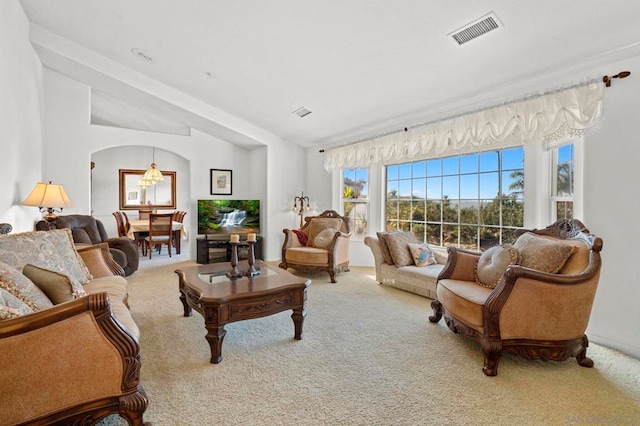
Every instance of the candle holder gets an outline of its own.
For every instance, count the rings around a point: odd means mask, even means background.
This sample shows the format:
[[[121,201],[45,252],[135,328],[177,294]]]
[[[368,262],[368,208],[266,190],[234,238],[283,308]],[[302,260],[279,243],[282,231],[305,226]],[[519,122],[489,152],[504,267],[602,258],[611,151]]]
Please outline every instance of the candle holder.
[[[255,252],[254,248],[257,241],[247,241],[248,245],[248,261],[249,269],[243,274],[250,278],[260,274],[259,270],[255,268]]]
[[[238,268],[238,242],[230,242],[231,248],[231,265],[232,269],[225,274],[230,279],[234,280],[239,278],[243,276],[242,272]]]

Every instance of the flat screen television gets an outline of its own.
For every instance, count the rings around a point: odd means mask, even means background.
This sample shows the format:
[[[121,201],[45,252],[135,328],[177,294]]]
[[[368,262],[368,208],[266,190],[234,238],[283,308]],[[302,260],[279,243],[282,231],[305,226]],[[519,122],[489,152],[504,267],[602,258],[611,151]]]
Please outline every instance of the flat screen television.
[[[198,200],[198,234],[206,235],[223,235],[237,234],[260,233],[260,200]]]

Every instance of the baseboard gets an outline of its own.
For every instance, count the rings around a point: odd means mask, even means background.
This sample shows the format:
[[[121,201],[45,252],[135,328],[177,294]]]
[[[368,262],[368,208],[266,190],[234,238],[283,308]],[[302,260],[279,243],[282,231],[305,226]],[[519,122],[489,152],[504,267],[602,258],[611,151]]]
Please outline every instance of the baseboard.
[[[635,346],[623,343],[601,336],[593,334],[587,333],[587,338],[588,336],[590,342],[613,349],[617,350],[625,354],[635,358],[640,359],[640,347]]]

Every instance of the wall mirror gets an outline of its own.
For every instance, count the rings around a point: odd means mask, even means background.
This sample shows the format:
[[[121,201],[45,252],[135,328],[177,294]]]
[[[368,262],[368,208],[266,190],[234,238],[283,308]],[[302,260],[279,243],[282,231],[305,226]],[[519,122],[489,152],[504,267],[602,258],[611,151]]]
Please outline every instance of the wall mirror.
[[[163,209],[176,209],[176,171],[161,171],[164,180],[146,188],[138,185],[146,170],[119,169],[119,210],[142,210],[150,208]]]

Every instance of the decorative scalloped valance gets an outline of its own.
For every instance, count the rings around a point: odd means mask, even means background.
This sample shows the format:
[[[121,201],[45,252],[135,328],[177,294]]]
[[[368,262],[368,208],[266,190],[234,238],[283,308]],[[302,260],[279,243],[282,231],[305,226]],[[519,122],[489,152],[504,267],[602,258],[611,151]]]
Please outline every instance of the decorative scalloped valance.
[[[560,139],[568,135],[579,135],[594,124],[601,115],[604,84],[595,82],[589,82],[581,85],[535,96],[471,113],[421,125],[401,131],[384,135],[368,140],[325,150],[324,169],[329,170],[339,168],[356,168],[405,162],[467,153]]]

